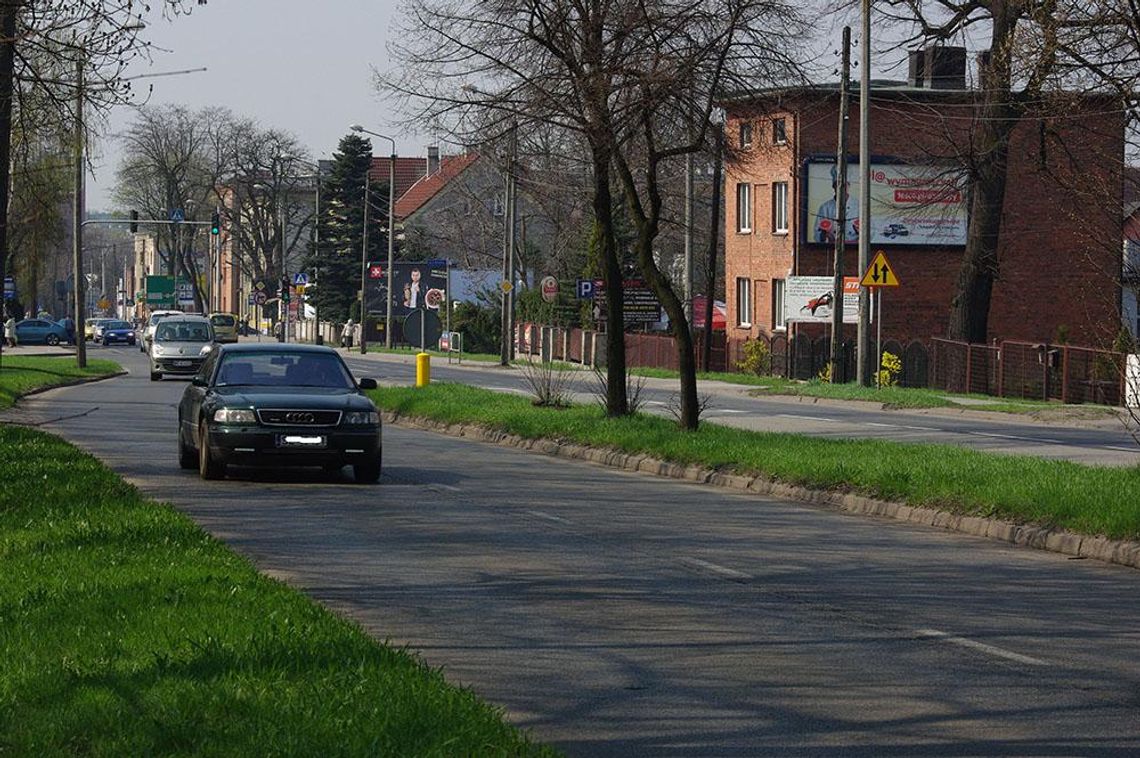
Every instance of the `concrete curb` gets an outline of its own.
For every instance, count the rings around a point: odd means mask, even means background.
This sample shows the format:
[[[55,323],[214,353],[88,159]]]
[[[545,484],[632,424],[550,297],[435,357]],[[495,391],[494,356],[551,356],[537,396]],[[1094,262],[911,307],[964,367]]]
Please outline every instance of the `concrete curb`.
[[[63,383],[40,387],[33,388],[19,395],[14,401],[18,403],[21,398],[39,394],[62,388],[71,387],[112,379],[128,375],[129,371],[122,370],[121,371],[106,375],[90,377],[79,377]]]
[[[881,500],[856,494],[813,489],[772,480],[766,477],[730,473],[695,465],[685,466],[642,454],[628,454],[608,448],[596,448],[548,439],[528,439],[473,424],[457,424],[381,411],[385,423],[437,432],[554,456],[587,461],[619,469],[722,487],[728,489],[826,506],[856,514],[885,517],[1001,541],[1016,545],[1136,568],[1140,568],[1140,542],[1116,540],[1028,524],[1019,524],[983,517],[963,515],[937,509]]]

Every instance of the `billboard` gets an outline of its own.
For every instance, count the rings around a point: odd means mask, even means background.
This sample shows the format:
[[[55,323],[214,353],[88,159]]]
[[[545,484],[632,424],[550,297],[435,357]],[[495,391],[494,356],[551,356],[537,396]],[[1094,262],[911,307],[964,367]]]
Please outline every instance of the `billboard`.
[[[965,246],[968,214],[961,173],[944,166],[882,163],[872,162],[870,171],[871,185],[870,211],[871,215],[870,244],[875,245],[920,245]],[[833,244],[838,233],[836,199],[836,162],[823,159],[806,163],[805,238],[814,244]],[[858,164],[848,166],[848,200],[846,209],[845,238],[848,243],[856,243],[863,230],[859,215]]]
[[[833,292],[834,279],[830,276],[788,276],[785,281],[785,318],[786,322],[830,323],[835,303]],[[843,299],[843,324],[854,324],[858,321],[859,277],[845,277]]]
[[[386,264],[378,263],[369,263],[369,272],[366,278],[365,293],[367,313],[382,318],[387,314],[385,296],[388,286],[389,273],[392,273],[394,297],[392,305],[393,319],[401,318],[419,310],[428,310],[438,313],[442,307],[446,307],[448,283],[448,269],[445,261],[423,262],[394,262],[394,272],[388,272]]]

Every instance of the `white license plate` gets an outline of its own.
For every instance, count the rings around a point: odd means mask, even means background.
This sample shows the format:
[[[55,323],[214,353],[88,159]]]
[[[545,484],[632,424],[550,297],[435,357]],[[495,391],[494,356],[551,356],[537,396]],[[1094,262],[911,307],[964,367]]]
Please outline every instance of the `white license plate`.
[[[277,447],[284,447],[319,448],[323,448],[327,445],[326,437],[321,435],[277,435]]]
[[[193,365],[191,361],[183,360],[177,360],[173,362],[173,367],[189,367]]]

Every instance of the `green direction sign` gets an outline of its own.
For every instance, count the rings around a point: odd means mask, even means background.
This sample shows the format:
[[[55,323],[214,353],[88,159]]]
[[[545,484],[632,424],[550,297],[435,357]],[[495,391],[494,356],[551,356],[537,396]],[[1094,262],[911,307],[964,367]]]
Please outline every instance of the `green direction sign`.
[[[174,306],[175,285],[174,278],[170,276],[154,275],[147,275],[146,280],[146,304],[151,305],[161,305]]]

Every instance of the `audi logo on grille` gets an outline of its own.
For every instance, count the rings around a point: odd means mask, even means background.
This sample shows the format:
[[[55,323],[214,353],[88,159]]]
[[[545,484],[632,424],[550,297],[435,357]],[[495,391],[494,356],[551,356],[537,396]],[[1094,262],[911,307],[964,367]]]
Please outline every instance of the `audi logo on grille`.
[[[285,420],[290,423],[312,423],[316,420],[314,414],[310,412],[289,412],[285,414]]]

